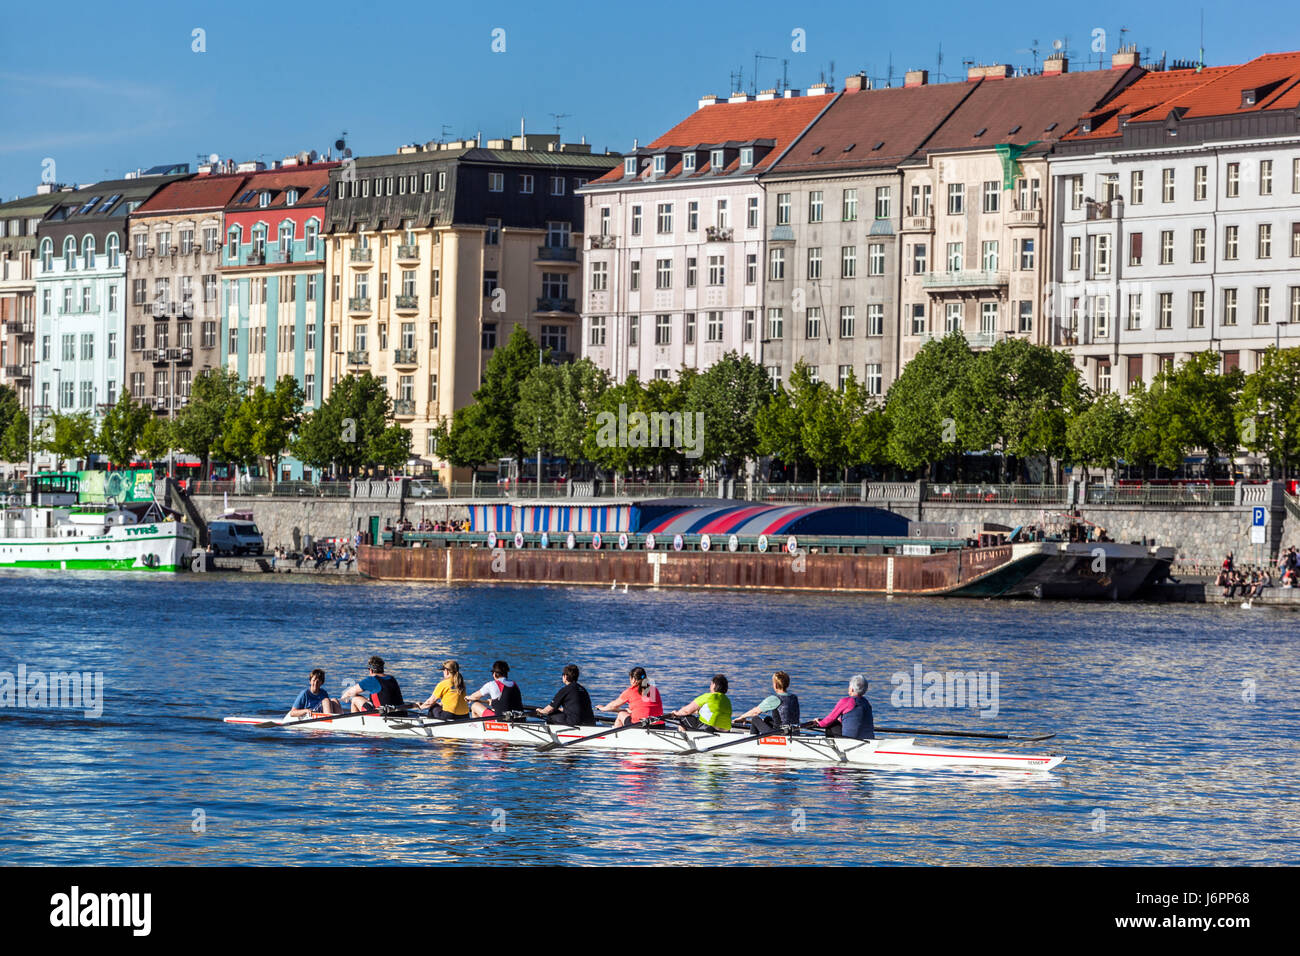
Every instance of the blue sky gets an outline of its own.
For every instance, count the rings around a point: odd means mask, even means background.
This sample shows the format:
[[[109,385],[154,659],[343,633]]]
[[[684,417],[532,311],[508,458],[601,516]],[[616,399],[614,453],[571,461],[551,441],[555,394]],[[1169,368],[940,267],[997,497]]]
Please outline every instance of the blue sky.
[[[59,181],[84,183],[161,163],[197,161],[198,154],[269,161],[305,149],[326,150],[344,129],[355,155],[391,152],[398,144],[446,137],[511,135],[525,116],[530,131],[554,132],[557,112],[565,140],[585,137],[598,149],[628,149],[635,137],[647,141],[691,111],[704,92],[729,93],[731,74],[741,69],[748,90],[757,52],[777,59],[760,61],[759,87],[775,86],[786,58],[790,86],[805,88],[833,70],[837,85],[859,69],[883,82],[892,63],[896,83],[907,68],[929,68],[933,80],[941,47],[945,75],[964,75],[963,59],[1031,66],[1035,39],[1040,59],[1067,37],[1074,70],[1096,65],[1092,31],[1103,29],[1108,53],[1125,39],[1171,59],[1197,56],[1200,6],[1179,2],[1003,5],[995,16],[986,4],[935,0],[925,4],[855,5],[816,2],[676,3],[403,2],[223,3],[62,1],[8,6],[0,35],[0,197],[32,194],[49,158]],[[1261,0],[1243,17],[1240,5],[1213,0],[1204,6],[1207,63],[1237,63],[1261,53],[1300,48],[1300,23],[1289,1]],[[493,30],[504,30],[505,52],[492,52]],[[805,51],[792,51],[794,30],[804,30]],[[194,30],[201,30],[205,52],[195,52]]]

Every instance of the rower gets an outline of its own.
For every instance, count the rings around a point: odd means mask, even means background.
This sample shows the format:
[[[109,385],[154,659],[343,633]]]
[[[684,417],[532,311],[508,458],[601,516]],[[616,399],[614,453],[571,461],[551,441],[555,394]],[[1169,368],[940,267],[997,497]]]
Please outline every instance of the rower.
[[[715,730],[727,731],[731,729],[732,704],[726,695],[728,688],[728,680],[723,674],[717,674],[711,679],[710,692],[699,696],[692,703],[672,712],[669,716],[681,718],[679,722],[685,730],[702,730],[709,726]]]
[[[603,712],[617,711],[619,715],[615,718],[614,726],[619,727],[630,722],[638,723],[649,718],[663,716],[662,698],[656,686],[647,676],[645,669],[638,666],[631,669],[629,673],[629,686],[619,697],[607,704],[595,708]],[[626,710],[622,709],[623,704],[627,706]]]
[[[429,698],[420,707],[429,711],[429,716],[435,719],[449,720],[469,716],[470,708],[465,696],[465,683],[456,660],[445,660],[442,668],[443,678],[438,684]]]
[[[800,710],[797,696],[788,692],[790,676],[785,671],[777,671],[772,676],[773,694],[736,719],[749,719],[752,732],[760,736],[771,734],[783,727],[797,727],[800,721]]]
[[[504,715],[510,711],[523,711],[521,691],[516,683],[508,678],[509,666],[506,661],[498,660],[492,666],[492,679],[476,692],[468,696],[467,700],[472,702],[472,712],[475,717]],[[480,703],[486,697],[488,704]]]
[[[841,699],[827,716],[817,721],[817,725],[825,729],[827,736],[835,736],[863,740],[874,739],[874,729],[873,714],[871,706],[864,696],[869,684],[864,675],[859,674],[852,677],[848,686],[848,696]]]
[[[580,670],[575,664],[566,664],[562,672],[562,687],[556,692],[550,704],[535,711],[540,716],[546,717],[548,723],[572,726],[595,725],[595,720],[589,695],[587,691],[578,681]]]
[[[326,678],[325,672],[317,667],[309,673],[309,688],[301,692],[290,709],[288,716],[292,718],[308,717],[313,714],[333,715],[341,713],[338,701],[334,700],[322,689]]]
[[[400,706],[403,702],[402,692],[395,678],[385,674],[385,662],[378,656],[372,656],[368,662],[369,676],[346,690],[341,697],[342,702],[351,701],[350,707],[352,712],[376,710],[386,706]]]

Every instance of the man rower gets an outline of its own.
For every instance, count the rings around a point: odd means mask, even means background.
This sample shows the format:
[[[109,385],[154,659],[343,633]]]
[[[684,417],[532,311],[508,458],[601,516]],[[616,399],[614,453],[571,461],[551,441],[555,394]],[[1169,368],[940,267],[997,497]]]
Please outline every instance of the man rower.
[[[397,706],[403,703],[402,693],[396,679],[384,673],[386,664],[380,656],[372,656],[368,662],[369,676],[346,690],[341,697],[342,702],[350,702],[351,712],[375,710],[385,706]]]
[[[516,683],[508,678],[509,666],[506,661],[498,660],[492,665],[492,678],[477,691],[466,698],[472,703],[472,712],[475,717],[494,716],[503,715],[508,712],[523,710],[521,691]],[[488,699],[486,704],[481,702],[484,698]]]
[[[864,675],[859,674],[852,677],[848,686],[848,696],[841,699],[827,716],[817,721],[817,725],[825,729],[827,736],[835,736],[863,740],[874,739],[874,729],[873,714],[871,706],[864,696],[869,684]]]
[[[338,701],[334,700],[322,689],[326,678],[325,672],[318,667],[309,673],[309,688],[298,695],[288,714],[291,718],[305,718],[316,714],[329,715],[342,713]]]
[[[629,670],[629,685],[618,698],[605,705],[601,705],[595,708],[603,712],[618,711],[614,726],[619,727],[630,722],[637,723],[648,718],[663,716],[662,698],[658,689],[648,677],[644,668],[637,666]],[[627,705],[627,709],[622,709],[623,705]]]
[[[669,716],[680,718],[679,722],[683,728],[690,730],[703,730],[706,726],[721,731],[731,730],[732,704],[726,695],[728,688],[728,681],[725,675],[717,674],[711,680],[710,691],[697,697],[692,703],[672,712]]]
[[[797,727],[800,721],[799,702],[797,696],[788,692],[790,681],[789,675],[783,671],[776,671],[772,676],[773,694],[767,697],[755,707],[741,715],[737,720],[748,719],[753,733],[760,736],[771,734],[786,726]]]
[[[546,717],[548,723],[572,726],[595,725],[595,719],[588,691],[578,681],[580,671],[576,664],[566,664],[562,672],[562,685],[548,705],[535,711],[539,716]]]

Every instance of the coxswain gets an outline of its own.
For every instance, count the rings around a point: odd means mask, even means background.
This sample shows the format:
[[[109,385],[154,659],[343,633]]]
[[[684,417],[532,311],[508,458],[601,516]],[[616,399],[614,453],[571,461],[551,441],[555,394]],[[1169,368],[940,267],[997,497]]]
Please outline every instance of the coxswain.
[[[754,734],[762,736],[771,734],[785,726],[796,727],[800,721],[800,710],[797,696],[789,693],[790,677],[785,671],[776,671],[772,676],[772,684],[773,694],[767,697],[755,707],[741,715],[738,719],[747,719]]]
[[[402,693],[396,679],[384,673],[385,665],[383,659],[373,655],[368,662],[369,676],[346,690],[341,697],[342,702],[350,702],[351,712],[377,710],[386,706],[393,707],[400,706],[403,702]]]
[[[712,678],[709,692],[696,698],[692,703],[672,712],[669,716],[680,718],[681,727],[690,730],[703,730],[706,726],[721,731],[731,730],[732,705],[726,694],[729,686],[727,678],[719,673]]]
[[[659,690],[648,677],[644,668],[638,666],[631,669],[629,673],[629,685],[618,698],[605,705],[600,705],[597,709],[603,712],[618,712],[613,725],[618,727],[628,723],[638,723],[647,719],[663,715],[662,699]]]
[[[472,702],[472,712],[475,717],[496,716],[510,712],[523,710],[521,691],[517,684],[508,678],[509,668],[507,662],[499,660],[492,665],[492,678],[466,700]],[[488,703],[482,703],[485,698]]]
[[[835,736],[863,740],[874,739],[874,725],[872,707],[864,696],[869,684],[865,676],[858,674],[851,678],[848,687],[848,695],[840,700],[827,716],[816,722],[819,727],[825,729],[827,736]]]
[[[465,683],[457,661],[449,659],[444,662],[442,669],[443,676],[428,699],[420,705],[422,709],[429,710],[429,716],[435,719],[449,720],[469,716],[470,708],[465,695]]]
[[[572,726],[590,726],[596,723],[588,691],[578,681],[580,671],[576,664],[566,664],[562,671],[562,685],[548,705],[535,711],[538,715],[546,718],[548,723]]]
[[[288,714],[292,718],[300,718],[309,717],[315,714],[330,715],[342,713],[338,701],[334,700],[323,689],[326,677],[325,672],[317,667],[309,673],[309,688],[298,695]]]

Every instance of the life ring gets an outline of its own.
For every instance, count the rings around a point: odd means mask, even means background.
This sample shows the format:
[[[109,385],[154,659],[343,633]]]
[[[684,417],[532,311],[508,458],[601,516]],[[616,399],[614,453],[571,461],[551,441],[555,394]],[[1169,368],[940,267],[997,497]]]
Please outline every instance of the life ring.
[[[489,549],[495,549],[497,546],[497,536],[495,532],[489,532],[487,538],[487,544]]]
[[[760,553],[765,553],[768,551],[769,545],[768,539],[766,534],[764,534],[759,536],[758,543],[758,549]]]
[[[520,532],[516,532],[514,539],[514,545],[516,549],[523,549],[524,545],[524,535]]]
[[[549,533],[545,531],[541,534],[540,544],[540,548],[545,549],[549,548]]]
[[[701,536],[699,544],[701,551],[708,552],[711,548],[711,535],[705,534]]]
[[[656,541],[654,533],[648,533],[645,538],[645,548],[648,550],[654,550],[656,546]]]
[[[673,547],[675,551],[681,551],[684,545],[684,540],[682,534],[675,534],[673,541]]]
[[[573,550],[576,546],[576,536],[571,532],[567,535],[566,542],[566,548]]]
[[[731,534],[728,540],[728,552],[737,552],[739,544],[737,535]]]
[[[798,549],[798,545],[796,536],[792,535],[787,538],[786,549],[787,553],[792,555],[796,553]]]
[[[620,533],[618,540],[618,546],[620,550],[626,550],[629,542],[628,535],[625,533]]]
[[[141,560],[145,567],[152,568],[158,567],[160,564],[160,558],[155,554],[150,553],[143,556]]]
[[[593,549],[600,550],[602,545],[602,538],[600,533],[594,533],[592,539],[591,544]]]

